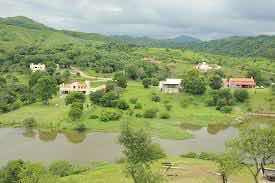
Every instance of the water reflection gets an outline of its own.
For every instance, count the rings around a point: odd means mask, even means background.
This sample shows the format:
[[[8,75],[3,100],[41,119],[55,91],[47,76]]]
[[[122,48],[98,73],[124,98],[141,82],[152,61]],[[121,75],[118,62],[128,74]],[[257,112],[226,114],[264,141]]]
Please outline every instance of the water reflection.
[[[48,142],[53,141],[57,138],[58,132],[56,131],[52,131],[54,130],[47,131],[39,130],[38,133],[39,135],[38,136],[41,141]]]
[[[209,124],[207,128],[207,132],[210,134],[214,135],[220,132],[225,130],[231,126],[226,124],[221,123],[217,123],[215,124]],[[190,130],[194,132],[195,131],[201,130],[203,127],[204,129],[204,127],[190,123],[182,123],[180,126],[181,128],[186,130]]]
[[[30,128],[26,128],[23,132],[22,134],[24,137],[31,138],[35,138],[36,136],[36,131],[34,129]]]
[[[63,132],[64,136],[66,136],[67,140],[72,143],[75,144],[82,143],[86,138],[86,134],[85,132],[73,131],[65,131],[67,132]]]

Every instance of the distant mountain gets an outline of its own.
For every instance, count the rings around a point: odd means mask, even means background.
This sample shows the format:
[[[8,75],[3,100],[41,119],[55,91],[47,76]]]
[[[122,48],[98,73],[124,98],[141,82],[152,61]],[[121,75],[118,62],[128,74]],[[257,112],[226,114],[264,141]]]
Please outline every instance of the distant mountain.
[[[185,43],[183,44],[190,43],[198,43],[202,42],[201,40],[193,37],[182,35],[175,38],[171,39],[168,39],[168,41],[171,41],[177,43]]]
[[[265,57],[274,59],[275,57],[275,36],[260,35],[262,36],[250,37],[236,37],[238,36],[215,40],[214,40],[206,42],[196,43],[189,44],[187,47],[198,51],[208,52],[216,54],[223,54],[235,56],[254,57]]]
[[[198,43],[202,41],[198,39],[188,36],[184,36],[184,35],[171,39],[156,39],[148,37],[134,37],[126,35],[122,35],[120,36],[116,35],[114,36],[110,36],[115,40],[129,44],[133,44],[139,46],[151,47],[168,48],[172,48],[183,47],[191,43]]]
[[[15,16],[17,17],[12,17],[2,18],[0,19],[0,23],[4,23],[8,25],[11,25],[21,27],[33,29],[40,29],[38,30],[45,29],[50,29],[50,28],[42,24],[32,20],[32,19],[22,16]]]

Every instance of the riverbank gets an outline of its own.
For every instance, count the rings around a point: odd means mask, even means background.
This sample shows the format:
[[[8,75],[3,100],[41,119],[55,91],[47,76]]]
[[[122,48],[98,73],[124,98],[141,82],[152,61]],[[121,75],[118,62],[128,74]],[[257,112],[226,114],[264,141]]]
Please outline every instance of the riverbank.
[[[222,178],[216,175],[217,170],[217,166],[213,161],[209,161],[196,159],[182,158],[176,158],[170,157],[167,159],[163,159],[159,161],[154,164],[154,171],[159,172],[164,172],[161,166],[161,162],[169,161],[174,162],[177,166],[182,168],[184,170],[169,170],[168,174],[172,176],[164,176],[168,183],[180,183],[184,182],[189,183],[220,183]],[[106,163],[98,166],[91,170],[80,175],[74,175],[63,178],[57,181],[60,183],[85,182],[86,183],[105,183],[109,182],[116,183],[132,183],[132,181],[128,176],[127,178],[124,171],[123,171],[125,167],[124,164],[110,164]],[[230,182],[247,183],[253,182],[253,178],[245,168],[244,168],[239,171],[234,173],[230,178],[229,176]]]

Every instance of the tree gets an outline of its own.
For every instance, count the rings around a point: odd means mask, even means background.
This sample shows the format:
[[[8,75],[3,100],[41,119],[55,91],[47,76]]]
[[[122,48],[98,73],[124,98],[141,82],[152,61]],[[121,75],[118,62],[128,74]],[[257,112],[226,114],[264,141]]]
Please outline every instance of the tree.
[[[103,90],[97,90],[99,91],[91,92],[90,94],[90,98],[91,102],[93,102],[95,104],[100,104],[101,100],[104,95],[105,94]]]
[[[56,161],[51,164],[49,168],[49,170],[52,174],[57,176],[64,177],[69,175],[72,174],[74,166],[73,168],[73,166],[70,162],[66,161],[62,161],[63,160],[59,161]]]
[[[218,171],[222,177],[223,183],[227,183],[228,181],[229,176],[238,168],[240,167],[240,162],[237,155],[236,157],[234,152],[226,151],[226,152],[222,154],[217,156],[215,160],[218,166]]]
[[[156,152],[163,154],[164,153],[158,149],[157,152],[155,146],[152,142],[151,137],[143,130],[138,130],[136,131],[132,129],[126,124],[123,128],[119,140],[120,143],[123,147],[123,152],[126,158],[126,168],[127,172],[132,178],[135,183],[158,183],[163,181],[161,176],[152,172],[151,167],[152,164],[156,158],[160,158],[160,156],[156,156]]]
[[[254,78],[257,84],[263,84],[263,79],[264,81],[261,70],[255,67],[252,68],[249,68],[247,72],[247,76],[250,77]]]
[[[237,101],[242,103],[248,99],[249,97],[249,92],[248,94],[247,90],[237,89],[233,92],[235,93],[233,94]]]
[[[4,183],[18,183],[20,179],[20,174],[21,170],[25,167],[25,162],[21,160],[15,160],[13,161],[9,161],[8,163],[2,170],[4,173],[0,180],[0,182],[2,178],[3,182]]]
[[[214,76],[210,77],[209,81],[209,85],[212,89],[216,90],[219,89],[223,86],[223,82],[221,77],[220,76],[216,74],[217,75],[212,75]]]
[[[45,168],[42,164],[36,163],[26,163],[24,167],[21,170],[19,174],[20,179],[19,182],[22,183],[39,183],[42,178],[42,176],[46,174],[47,172]]]
[[[121,87],[122,88],[126,88],[127,86],[127,78],[124,73],[120,72],[121,73],[116,73],[114,76],[113,80],[116,81],[117,86]]]
[[[275,130],[271,129],[247,128],[249,129],[242,130],[239,135],[240,136],[236,138],[229,142],[228,147],[230,149],[236,152],[236,156],[240,158],[240,163],[250,162],[254,164],[253,165],[252,167],[251,164],[245,164],[251,174],[253,175],[255,183],[258,183],[258,176],[261,170],[261,166],[260,165],[261,163],[265,164],[270,158],[275,156]]]
[[[72,102],[71,108],[69,112],[69,117],[74,121],[80,119],[82,115],[83,111],[83,103],[75,102],[73,104]]]
[[[201,95],[205,93],[206,89],[206,82],[204,78],[198,71],[195,70],[188,72],[184,78],[182,84],[185,92],[190,93],[196,95]]]
[[[67,105],[71,104],[75,102],[78,102],[83,104],[85,101],[86,97],[83,93],[79,92],[71,92],[73,93],[68,94],[65,99],[65,104]]]
[[[41,98],[41,99],[45,105],[49,104],[49,99],[51,99],[57,92],[57,84],[55,79],[52,78],[54,77],[48,76],[42,76],[37,82],[34,87],[34,91],[35,91],[37,97]]]
[[[151,84],[151,79],[149,78],[144,78],[142,81],[142,83],[144,87],[145,88],[149,88]]]

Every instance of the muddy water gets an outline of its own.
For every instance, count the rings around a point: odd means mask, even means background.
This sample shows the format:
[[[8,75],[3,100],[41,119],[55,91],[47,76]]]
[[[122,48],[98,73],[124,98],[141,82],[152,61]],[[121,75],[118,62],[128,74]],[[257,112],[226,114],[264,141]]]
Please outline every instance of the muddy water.
[[[0,163],[4,163],[9,160],[20,159],[45,162],[50,162],[56,160],[67,160],[79,163],[86,163],[90,161],[110,161],[112,162],[117,160],[122,156],[120,146],[117,142],[118,134],[114,133],[84,133],[72,132],[66,133],[46,132],[22,129],[2,128],[0,131]],[[238,128],[228,127],[214,126],[207,128],[189,128],[190,132],[193,134],[194,138],[186,140],[176,140],[154,139],[154,141],[160,143],[161,147],[170,155],[179,155],[188,152],[223,152],[225,147],[224,145],[227,140],[237,135],[238,133]]]

